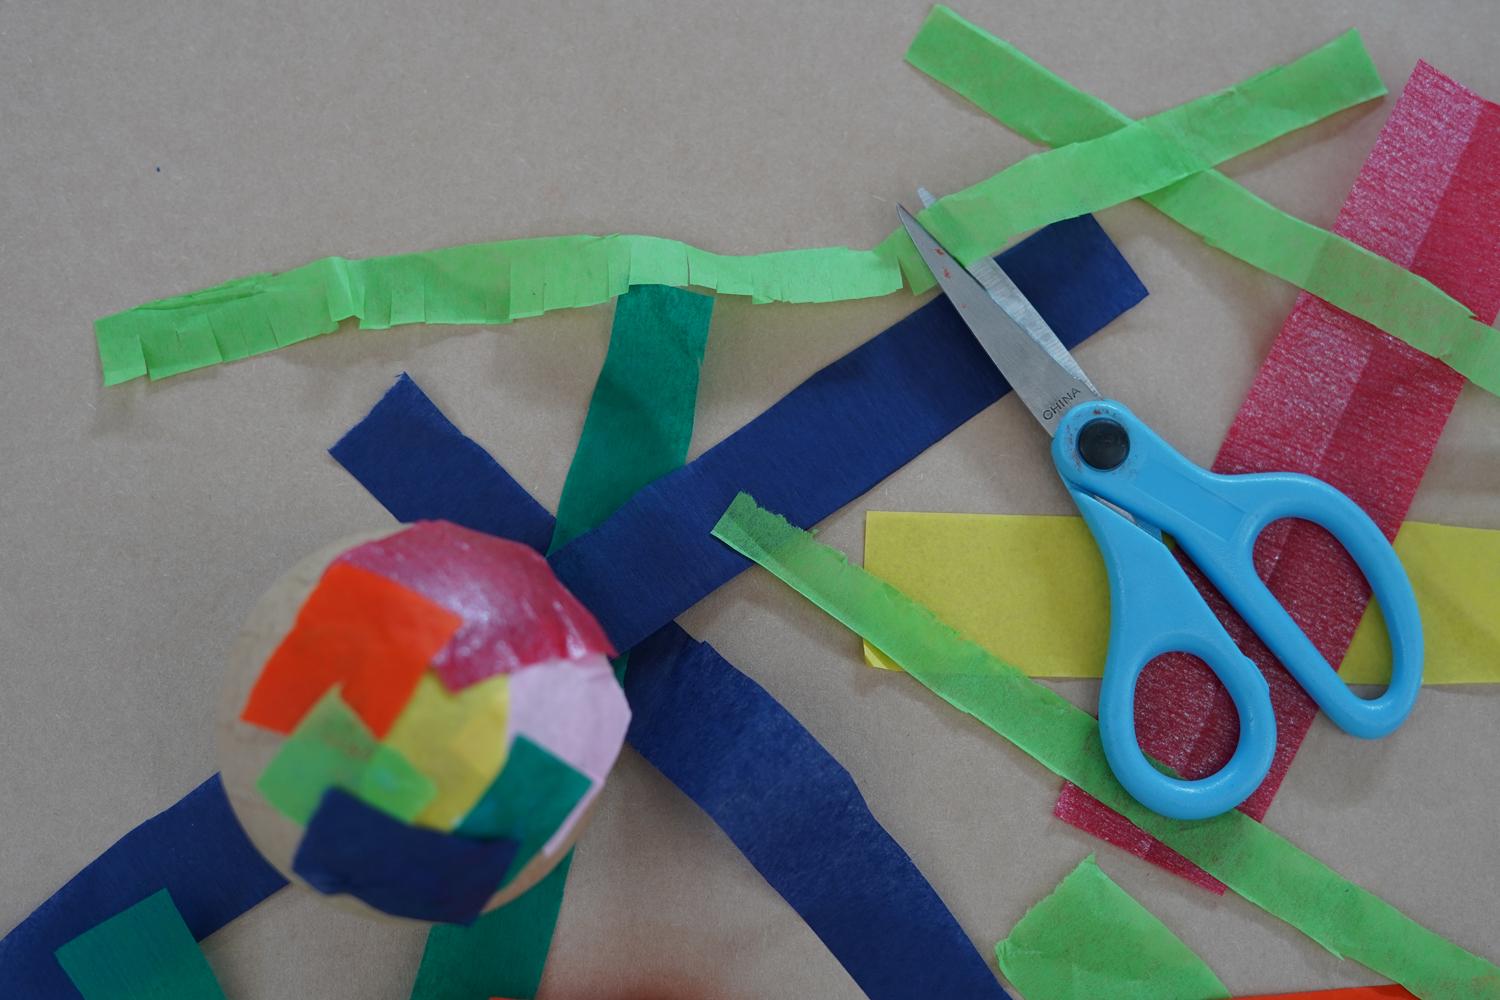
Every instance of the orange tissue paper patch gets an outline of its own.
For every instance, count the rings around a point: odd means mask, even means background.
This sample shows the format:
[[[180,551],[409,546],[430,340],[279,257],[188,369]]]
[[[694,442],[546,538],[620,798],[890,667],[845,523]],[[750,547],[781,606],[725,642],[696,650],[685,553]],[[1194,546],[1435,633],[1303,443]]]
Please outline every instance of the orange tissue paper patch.
[[[344,564],[331,564],[303,604],[291,629],[265,664],[240,716],[245,722],[288,734],[331,686],[342,683],[342,697],[378,737],[383,737],[407,702],[429,662],[461,626],[462,619],[441,606],[379,574]]]

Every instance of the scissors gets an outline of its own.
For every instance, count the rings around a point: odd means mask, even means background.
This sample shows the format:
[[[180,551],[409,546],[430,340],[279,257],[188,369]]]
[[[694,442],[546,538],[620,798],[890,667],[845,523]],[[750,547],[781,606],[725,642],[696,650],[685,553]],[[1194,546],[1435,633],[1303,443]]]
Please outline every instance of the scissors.
[[[1169,534],[1335,724],[1352,735],[1373,739],[1392,733],[1410,714],[1422,681],[1423,643],[1420,616],[1405,570],[1382,532],[1357,504],[1323,480],[1292,473],[1225,475],[1210,472],[1185,459],[1120,402],[1102,396],[1036,310],[997,264],[985,258],[969,268],[959,264],[915,218],[898,205],[898,214],[920,255],[975,337],[1038,423],[1052,436],[1052,462],[1100,548],[1107,570],[1111,612],[1109,642],[1099,699],[1100,732],[1107,761],[1120,782],[1141,804],[1169,818],[1188,820],[1218,816],[1243,802],[1265,779],[1275,754],[1276,723],[1266,680],[1257,666],[1240,651],[1160,536]],[[1384,694],[1368,700],[1352,692],[1256,574],[1252,558],[1255,540],[1269,523],[1289,516],[1320,524],[1348,551],[1368,581],[1384,615],[1393,652],[1392,678]],[[1162,772],[1139,748],[1135,727],[1136,682],[1149,661],[1168,652],[1186,652],[1204,660],[1226,689],[1239,716],[1239,738],[1233,756],[1215,773],[1192,781]]]

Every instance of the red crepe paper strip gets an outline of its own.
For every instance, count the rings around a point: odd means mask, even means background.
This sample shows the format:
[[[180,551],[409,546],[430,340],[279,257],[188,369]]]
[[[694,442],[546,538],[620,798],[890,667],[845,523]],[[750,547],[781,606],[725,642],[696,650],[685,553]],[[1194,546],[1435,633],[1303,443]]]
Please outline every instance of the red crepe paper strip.
[[[432,668],[448,689],[456,691],[499,673],[511,673],[540,662],[580,659],[591,654],[615,655],[614,649],[593,615],[560,583],[543,557],[528,546],[442,521],[420,521],[388,537],[362,544],[341,555],[335,562],[382,574],[435,602],[462,619],[457,631],[432,660]]]
[[[1465,380],[1446,365],[1303,292],[1274,343],[1212,467],[1219,473],[1294,471],[1321,477],[1353,498],[1391,538],[1403,519]],[[1500,109],[1420,61],[1344,205],[1334,231],[1426,277],[1491,323],[1500,307],[1500,118]],[[1340,664],[1369,598],[1369,588],[1346,553],[1323,530],[1299,520],[1272,524],[1255,547],[1257,571],[1331,664]],[[1137,694],[1137,728],[1143,748],[1191,779],[1214,773],[1231,756],[1239,724],[1227,696],[1204,664],[1177,654],[1157,660],[1143,675]],[[1260,666],[1268,681],[1277,720],[1277,754],[1266,781],[1240,808],[1255,819],[1263,818],[1317,712],[1313,701],[1200,577],[1200,588],[1243,650]],[[1057,817],[1221,894],[1224,886],[1070,784],[1054,809]]]
[[[342,697],[378,737],[383,737],[410,697],[423,671],[463,623],[459,616],[384,576],[357,567],[336,563],[330,566],[302,605],[293,626],[265,664],[240,716],[246,722],[287,734],[334,684],[342,684]]]
[[[1416,996],[1401,986],[1395,984],[1375,987],[1359,987],[1317,991],[1308,991],[1244,997],[1239,1000],[1419,1000]]]

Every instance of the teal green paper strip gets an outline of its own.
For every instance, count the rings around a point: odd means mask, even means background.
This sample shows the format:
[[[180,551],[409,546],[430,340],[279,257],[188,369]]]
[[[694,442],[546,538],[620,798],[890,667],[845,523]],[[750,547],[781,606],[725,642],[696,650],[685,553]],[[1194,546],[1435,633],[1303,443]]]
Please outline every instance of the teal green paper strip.
[[[1212,970],[1163,923],[1112,880],[1098,866],[1092,853],[1067,875],[1053,892],[1032,907],[995,948],[1002,973],[1029,1000],[1068,1000],[1075,997],[1106,997],[1112,1000],[1220,1000],[1231,995]]]
[[[550,551],[609,515],[643,486],[684,463],[691,440],[700,374],[713,307],[713,299],[670,286],[645,284],[619,295],[608,348],[562,493]],[[573,857],[571,850],[550,874],[518,898],[466,926],[435,925],[429,933],[411,1000],[481,1000],[490,996],[530,1000],[539,988]],[[639,265],[653,274],[671,276],[668,263],[647,258]],[[627,657],[616,660],[616,676],[623,677]]]
[[[362,260],[330,257],[287,272],[244,277],[206,290],[150,303],[100,319],[94,324],[106,385],[146,376],[157,378],[265,352],[333,331],[341,320],[357,318],[362,329],[382,329],[407,323],[500,324],[558,309],[594,305],[641,285],[697,286],[726,294],[749,295],[753,301],[819,302],[879,296],[900,290],[904,278],[915,293],[933,286],[903,229],[869,250],[829,247],[740,256],[714,254],[671,239],[640,235],[570,236],[506,241]],[[1289,64],[1137,123],[1098,130],[1097,140],[1034,155],[922,212],[923,221],[965,261],[989,254],[1026,230],[1102,209],[1154,191],[1385,91],[1358,37],[1351,32]]]
[[[1475,318],[1471,311],[1431,282],[1350,241],[1285,213],[1215,170],[1203,170],[1142,198],[1213,246],[1293,284],[1443,361],[1487,391],[1500,394],[1500,332]],[[1036,142],[1068,149],[1068,144],[1091,144],[1159,117],[1136,122],[1095,97],[1082,92],[1007,43],[938,4],[919,31],[905,58],[914,66],[964,96],[1011,129]],[[1307,94],[1329,82],[1306,73],[1302,62],[1283,68],[1283,83],[1293,92]]]
[[[85,1000],[225,1000],[212,970],[165,888],[57,948],[56,958]]]
[[[1479,1000],[1500,998],[1500,968],[1429,931],[1366,889],[1348,881],[1271,830],[1237,810],[1199,823],[1168,820],[1140,806],[1116,781],[1104,757],[1096,719],[956,633],[925,608],[886,583],[849,564],[846,558],[740,493],[712,533],[774,574],[900,665],[911,675],[959,710],[973,716],[1026,753],[1202,867],[1242,897],[1303,932],[1335,955],[1353,959],[1428,1000]]]
[[[558,505],[557,522],[551,548],[555,550],[604,519],[643,486],[679,466],[689,450],[699,381],[714,299],[661,285],[638,286],[618,299],[608,349]]]

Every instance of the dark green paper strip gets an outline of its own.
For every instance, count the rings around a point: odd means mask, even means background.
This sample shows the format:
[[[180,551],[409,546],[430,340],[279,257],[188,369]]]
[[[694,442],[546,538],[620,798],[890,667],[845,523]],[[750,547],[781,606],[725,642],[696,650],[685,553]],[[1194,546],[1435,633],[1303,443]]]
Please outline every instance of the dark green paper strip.
[[[618,297],[610,343],[562,492],[551,550],[603,519],[651,481],[685,462],[693,426],[699,379],[714,299],[672,287],[644,284]],[[430,930],[411,1000],[483,1000],[492,996],[531,1000],[540,986],[573,855],[571,851],[550,874],[517,899],[485,915],[469,926],[437,925]],[[617,675],[624,675],[624,656],[616,664]]]
[[[618,299],[607,355],[595,387],[580,438],[558,503],[556,527],[550,549],[554,551],[608,516],[641,487],[681,465],[687,453],[693,429],[699,378],[714,299],[659,284],[637,287]]]
[[[777,515],[764,510],[742,492],[726,511],[712,534],[768,570],[902,666],[910,674],[956,708],[978,719],[1024,752],[1199,865],[1244,898],[1306,934],[1336,956],[1353,959],[1427,1000],[1500,1000],[1500,968],[1423,927],[1374,894],[1347,880],[1264,825],[1235,810],[1205,822],[1167,820],[1140,805],[1118,784],[1104,756],[1096,718],[959,635],[923,607]]]
[[[995,950],[1003,974],[1029,1000],[1068,1000],[1075,997],[1107,997],[1111,1000],[1220,1000],[1231,995],[1212,970],[1157,918],[1105,874],[1090,853],[1048,896],[1032,906]]]
[[[96,321],[95,328],[106,386],[143,376],[159,378],[272,350],[333,331],[341,320],[356,317],[362,329],[382,329],[406,323],[493,324],[602,302],[636,285],[692,285],[762,301],[820,302],[886,295],[901,289],[904,280],[917,293],[934,284],[903,230],[898,228],[873,249],[829,247],[737,256],[714,254],[671,239],[638,235],[570,236],[505,241],[363,260],[329,257],[286,272],[246,277],[191,294],[152,302]],[[989,254],[1021,232],[1143,196],[1385,91],[1357,34],[1350,32],[1290,63],[1123,128],[1117,125],[1093,141],[1036,154],[963,191],[947,196],[919,216],[965,262]]]
[[[1500,394],[1500,332],[1477,319],[1469,309],[1428,280],[1344,238],[1283,212],[1217,171],[1209,168],[1143,196],[1144,200],[1213,246],[1303,289],[1443,361],[1487,391]],[[991,35],[940,4],[935,6],[905,55],[912,65],[970,100],[1007,127],[1036,142],[1059,147],[1094,142],[1139,124],[1104,102],[1072,86],[1004,40]],[[1304,92],[1326,84],[1295,65],[1286,67],[1285,83]]]
[[[162,889],[57,948],[56,958],[85,1000],[224,1000],[223,993],[207,961],[166,889]]]

